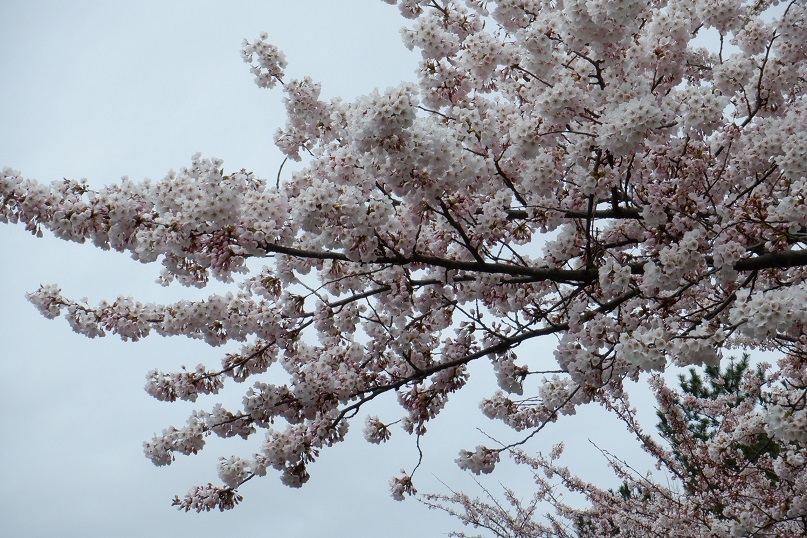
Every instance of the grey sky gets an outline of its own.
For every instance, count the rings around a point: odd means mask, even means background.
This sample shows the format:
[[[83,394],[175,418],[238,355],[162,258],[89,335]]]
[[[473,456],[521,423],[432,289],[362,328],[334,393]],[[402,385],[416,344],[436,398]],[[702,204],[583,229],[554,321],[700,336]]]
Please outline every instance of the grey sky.
[[[164,302],[211,292],[154,285],[160,267],[139,265],[124,255],[46,238],[39,241],[19,227],[0,226],[0,362],[4,378],[0,399],[4,414],[0,459],[0,536],[220,536],[222,532],[301,537],[336,536],[443,536],[458,525],[455,521],[412,500],[398,504],[390,498],[387,481],[403,467],[410,470],[418,459],[413,440],[397,429],[389,446],[368,445],[361,437],[361,421],[354,422],[349,441],[325,452],[312,469],[312,480],[301,490],[290,490],[272,475],[244,486],[245,503],[230,513],[184,514],[170,507],[170,498],[196,484],[218,481],[214,469],[219,456],[251,452],[255,444],[211,439],[202,456],[181,457],[169,468],[155,468],[142,454],[142,442],[169,425],[183,423],[192,409],[212,407],[212,398],[189,405],[157,403],[142,390],[147,370],[217,363],[224,352],[191,340],[152,338],[131,345],[112,338],[92,340],[73,334],[63,320],[47,321],[23,297],[42,283],[58,283],[66,295],[95,302],[123,295]],[[418,56],[401,46],[398,31],[403,22],[396,9],[377,0],[326,1],[197,1],[77,2],[4,0],[0,5],[0,163],[41,181],[86,177],[96,187],[122,177],[159,179],[170,169],[187,165],[195,152],[224,159],[226,169],[247,168],[264,177],[274,177],[281,160],[270,139],[283,120],[282,92],[257,89],[239,55],[240,41],[266,31],[287,55],[289,77],[309,75],[323,83],[323,96],[348,98],[413,79]],[[488,364],[473,368],[480,374],[435,423],[424,442],[427,460],[414,480],[421,492],[442,489],[439,479],[457,489],[476,487],[452,462],[458,451],[487,441],[474,427],[512,441],[517,437],[480,416],[478,398],[493,391]],[[568,442],[570,463],[584,475],[613,481],[589,440],[618,453],[623,442],[601,412],[593,410],[545,431],[528,449],[545,450],[562,438]],[[498,481],[528,485],[529,479],[506,464],[487,484],[495,491]],[[389,399],[367,410],[389,421],[399,418],[396,404]],[[523,351],[551,360],[552,341]],[[236,406],[246,387],[236,386],[225,397]]]

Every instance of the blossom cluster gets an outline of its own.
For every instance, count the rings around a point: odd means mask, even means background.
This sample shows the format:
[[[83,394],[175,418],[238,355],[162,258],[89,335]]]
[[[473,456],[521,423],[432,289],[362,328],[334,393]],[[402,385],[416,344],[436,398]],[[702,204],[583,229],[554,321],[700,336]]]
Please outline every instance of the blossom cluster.
[[[275,86],[277,82],[281,82],[284,75],[284,70],[287,64],[284,54],[274,45],[268,41],[269,35],[263,32],[257,40],[251,41],[244,39],[241,51],[242,58],[245,63],[251,64],[251,71],[255,76],[255,82],[260,87],[267,88],[271,88]]]
[[[528,372],[527,368],[517,366],[514,362],[514,356],[506,355],[494,361],[493,365],[497,380],[498,385],[507,392],[517,394],[523,394],[523,390],[522,383]]]
[[[477,446],[473,453],[465,450],[461,450],[458,457],[455,461],[461,469],[466,469],[475,474],[483,473],[488,474],[494,470],[495,464],[500,460],[500,451],[489,449],[483,446]]]
[[[745,290],[739,290],[737,300],[732,307],[730,314],[730,320],[739,325],[739,330],[752,338],[763,339],[780,335],[797,339],[804,334],[807,326],[807,316],[803,307],[807,298],[807,285],[804,282],[786,289],[775,289],[760,293],[751,293]]]
[[[365,426],[363,432],[365,439],[369,442],[376,444],[388,441],[391,437],[391,433],[387,426],[380,421],[377,417],[372,417],[368,416],[365,422]]]

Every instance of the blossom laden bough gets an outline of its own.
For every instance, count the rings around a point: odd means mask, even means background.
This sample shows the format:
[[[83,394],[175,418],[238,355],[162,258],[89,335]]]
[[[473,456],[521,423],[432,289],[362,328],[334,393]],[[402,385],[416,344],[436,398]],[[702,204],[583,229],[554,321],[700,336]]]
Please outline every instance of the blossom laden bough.
[[[62,296],[58,286],[46,285],[28,296],[47,318],[64,315],[76,332],[92,337],[114,334],[133,341],[153,333],[198,338],[215,347],[240,342],[241,351],[225,353],[221,366],[148,373],[147,392],[162,401],[189,400],[230,389],[231,382],[249,382],[241,409],[197,410],[184,428],[168,428],[144,447],[158,466],[201,450],[206,435],[251,437],[260,431],[267,439],[255,454],[222,460],[219,471],[225,485],[199,487],[177,503],[183,509],[233,508],[239,485],[274,468],[288,486],[302,486],[321,450],[344,439],[350,423],[369,401],[394,392],[403,410],[401,427],[418,438],[469,377],[468,363],[490,359],[502,390],[482,402],[483,413],[527,434],[509,446],[461,452],[460,464],[486,473],[500,456],[554,421],[593,401],[609,406],[624,395],[624,382],[671,365],[717,365],[725,348],[778,349],[782,355],[778,375],[788,389],[770,395],[768,435],[801,444],[807,315],[803,309],[807,260],[807,128],[807,12],[802,2],[619,1],[401,0],[395,3],[412,25],[403,31],[405,45],[422,52],[417,82],[371,92],[351,102],[321,99],[321,85],[310,78],[287,79],[285,57],[265,36],[244,43],[242,54],[261,87],[282,86],[288,119],[274,139],[287,158],[305,160],[301,171],[268,182],[245,170],[227,173],[221,160],[194,155],[189,165],[156,182],[127,180],[98,189],[83,181],[64,180],[47,186],[6,168],[0,176],[0,219],[41,235],[43,228],[60,238],[126,252],[141,263],[160,262],[160,283],[205,287],[211,277],[232,285],[229,293],[162,305],[124,297],[94,306]],[[549,360],[520,353],[520,345],[550,334],[559,340]],[[373,417],[364,427],[368,442],[387,441],[392,420]],[[415,492],[411,470],[391,482],[396,499]],[[712,31],[725,46],[710,51],[696,45],[696,39]]]

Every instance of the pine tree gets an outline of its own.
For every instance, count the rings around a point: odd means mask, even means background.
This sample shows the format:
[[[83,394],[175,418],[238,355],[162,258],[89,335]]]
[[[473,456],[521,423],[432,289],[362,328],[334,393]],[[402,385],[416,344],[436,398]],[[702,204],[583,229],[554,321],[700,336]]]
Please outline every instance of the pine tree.
[[[760,382],[764,380],[764,371],[758,366],[752,375],[749,371],[751,359],[746,352],[739,360],[732,358],[724,370],[714,365],[705,366],[700,373],[694,368],[690,368],[687,375],[679,375],[679,383],[684,396],[690,395],[695,400],[680,401],[678,406],[686,421],[688,429],[694,438],[706,442],[713,438],[718,431],[732,427],[723,424],[722,415],[709,414],[710,403],[720,399],[721,403],[735,407],[751,396],[747,389],[748,375],[758,376]],[[665,413],[657,411],[658,421],[657,428],[663,438],[672,445],[672,451],[676,459],[688,472],[691,482],[703,472],[680,446],[679,438],[675,433]],[[756,463],[763,455],[775,457],[781,452],[781,445],[762,432],[754,436],[750,442],[737,442],[733,445],[741,451],[747,463]],[[739,470],[738,462],[732,457],[723,462],[728,468]],[[766,409],[767,403],[762,395],[756,395],[756,405]],[[631,492],[623,485],[618,492],[624,496],[630,496]],[[779,479],[773,472],[767,472],[768,477],[774,482]]]

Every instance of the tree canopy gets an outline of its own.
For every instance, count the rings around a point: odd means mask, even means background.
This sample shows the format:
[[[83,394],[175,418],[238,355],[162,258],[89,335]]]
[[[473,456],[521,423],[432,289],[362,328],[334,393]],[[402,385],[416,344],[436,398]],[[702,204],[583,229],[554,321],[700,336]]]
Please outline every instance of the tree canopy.
[[[393,420],[365,415],[361,407],[378,397],[398,397],[401,428],[419,438],[452,395],[466,384],[471,361],[491,361],[501,390],[480,402],[483,413],[519,431],[509,445],[461,450],[456,463],[474,473],[490,473],[505,451],[537,469],[550,469],[579,490],[584,483],[515,448],[583,404],[602,404],[640,433],[628,402],[624,382],[674,366],[718,366],[727,348],[779,350],[781,358],[774,373],[744,377],[750,397],[738,400],[734,392],[691,396],[725,404],[719,424],[733,424],[721,437],[708,419],[700,438],[713,464],[685,488],[703,493],[729,488],[734,504],[704,505],[700,496],[678,496],[674,512],[647,510],[645,521],[617,520],[626,535],[643,535],[694,518],[724,536],[753,534],[807,517],[804,464],[806,378],[807,152],[807,11],[800,1],[481,1],[391,0],[411,22],[402,32],[404,44],[422,53],[417,80],[349,101],[323,99],[313,78],[288,79],[284,54],[264,35],[244,42],[242,56],[262,88],[280,87],[289,117],[274,139],[287,158],[305,162],[301,171],[266,179],[197,154],[189,165],[155,182],[127,180],[99,189],[69,178],[46,185],[7,168],[0,174],[0,219],[68,240],[126,252],[139,262],[162,264],[161,283],[203,287],[213,278],[231,284],[232,292],[203,300],[154,305],[127,296],[93,305],[63,296],[57,285],[44,285],[28,297],[47,318],[64,316],[74,330],[92,338],[110,333],[132,341],[153,333],[202,339],[213,347],[241,341],[241,351],[225,353],[219,366],[150,373],[146,391],[160,401],[195,400],[200,394],[217,394],[231,382],[248,382],[241,409],[207,408],[144,444],[146,455],[158,466],[203,449],[206,436],[267,436],[259,452],[223,459],[217,471],[222,485],[200,485],[174,503],[184,510],[228,509],[240,502],[239,486],[254,477],[278,473],[284,485],[301,487],[320,451],[342,440],[358,419],[368,442],[388,442]],[[685,434],[691,421],[674,408],[677,396],[657,376],[653,386],[673,436]],[[778,446],[752,461],[775,473],[749,476],[739,462],[753,460],[734,440],[740,434]],[[542,337],[556,338],[554,358],[520,355],[520,344]],[[653,456],[676,471],[696,461],[672,457],[650,437],[637,433]],[[415,491],[411,470],[391,479],[392,496],[399,499]],[[594,516],[594,534],[614,531]],[[647,497],[623,496],[638,511]],[[561,534],[562,525],[529,531]],[[699,44],[711,35],[717,46]]]

